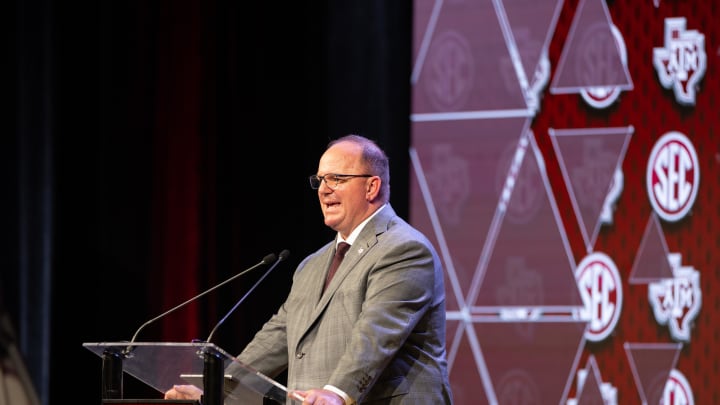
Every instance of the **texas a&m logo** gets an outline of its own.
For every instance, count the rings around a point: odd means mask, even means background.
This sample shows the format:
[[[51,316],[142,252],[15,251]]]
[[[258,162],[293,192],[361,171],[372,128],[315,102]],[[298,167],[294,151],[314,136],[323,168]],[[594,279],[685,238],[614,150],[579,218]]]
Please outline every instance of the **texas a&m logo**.
[[[661,85],[667,89],[672,88],[678,102],[685,105],[695,105],[696,89],[705,72],[706,68],[705,37],[696,30],[686,30],[686,20],[683,16],[674,18],[667,18],[665,21],[664,48],[653,48],[653,64],[657,72]]]
[[[648,299],[657,322],[662,325],[667,325],[673,338],[678,341],[689,342],[691,335],[691,327],[701,308],[702,296],[700,285],[700,273],[691,266],[681,266],[681,255],[677,253],[668,254],[668,259],[673,270],[673,277],[648,284]]]

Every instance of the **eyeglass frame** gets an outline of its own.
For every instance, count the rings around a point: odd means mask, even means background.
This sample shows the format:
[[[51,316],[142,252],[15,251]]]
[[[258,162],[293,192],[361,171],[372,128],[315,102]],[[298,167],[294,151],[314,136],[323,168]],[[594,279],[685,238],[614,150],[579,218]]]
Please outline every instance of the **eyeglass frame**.
[[[311,175],[308,177],[310,184],[311,188],[315,190],[319,189],[323,181],[325,181],[326,186],[333,190],[337,189],[341,183],[353,178],[369,178],[375,176],[371,174],[348,174],[332,173],[328,173],[322,176],[315,175]],[[330,182],[332,182],[334,177],[334,186],[329,185],[327,177],[331,176]],[[317,186],[314,186],[316,182]]]

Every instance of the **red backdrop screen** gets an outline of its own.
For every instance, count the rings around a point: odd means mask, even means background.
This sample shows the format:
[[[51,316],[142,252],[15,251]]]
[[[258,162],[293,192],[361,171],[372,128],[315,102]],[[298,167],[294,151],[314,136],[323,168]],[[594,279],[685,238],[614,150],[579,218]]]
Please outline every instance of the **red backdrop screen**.
[[[712,322],[719,316],[720,271],[720,169],[719,114],[720,8],[716,2],[664,0],[619,1],[591,0],[441,1],[415,0],[412,69],[411,222],[432,238],[443,259],[448,307],[447,344],[451,383],[457,404],[720,403],[718,329]]]

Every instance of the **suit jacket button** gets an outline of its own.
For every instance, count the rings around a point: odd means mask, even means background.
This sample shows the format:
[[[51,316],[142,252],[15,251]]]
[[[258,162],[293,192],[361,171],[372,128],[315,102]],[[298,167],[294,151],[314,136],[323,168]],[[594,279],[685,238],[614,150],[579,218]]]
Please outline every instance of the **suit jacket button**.
[[[298,359],[302,359],[304,357],[305,353],[301,352],[297,352],[299,353],[296,353],[296,358]]]

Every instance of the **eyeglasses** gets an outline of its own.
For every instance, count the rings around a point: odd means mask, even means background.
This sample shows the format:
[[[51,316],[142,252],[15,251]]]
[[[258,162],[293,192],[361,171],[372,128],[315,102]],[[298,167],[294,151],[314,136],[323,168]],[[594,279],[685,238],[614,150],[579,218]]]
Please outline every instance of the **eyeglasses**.
[[[330,189],[335,190],[339,185],[352,178],[368,178],[374,176],[370,174],[344,174],[330,173],[323,176],[311,175],[309,178],[310,185],[312,189],[318,189],[320,186],[322,181],[324,180],[326,184]]]

